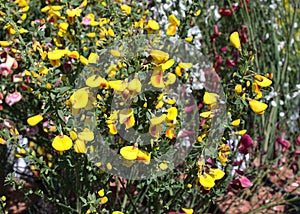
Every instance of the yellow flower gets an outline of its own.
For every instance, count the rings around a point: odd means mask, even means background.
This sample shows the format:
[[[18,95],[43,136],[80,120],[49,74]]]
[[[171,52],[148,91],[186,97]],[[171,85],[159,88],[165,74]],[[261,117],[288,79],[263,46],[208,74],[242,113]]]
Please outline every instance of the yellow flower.
[[[158,65],[159,64],[166,62],[169,58],[169,54],[160,50],[151,50],[150,55],[152,58],[154,63]]]
[[[200,113],[200,117],[207,118],[209,119],[213,117],[214,115],[212,111],[208,111]]]
[[[172,128],[168,128],[166,131],[166,137],[170,138],[168,139],[173,139],[174,137],[175,131],[173,127]]]
[[[84,56],[80,56],[80,62],[85,65],[88,65],[88,58],[87,60]]]
[[[112,56],[119,57],[121,56],[121,53],[117,50],[111,50],[110,52]]]
[[[168,18],[169,23],[173,24],[174,25],[179,26],[180,24],[180,20],[177,19],[174,14],[171,14]]]
[[[272,83],[273,82],[269,79],[263,76],[257,74],[257,75],[254,76],[255,80],[253,81],[258,85],[262,87],[267,87],[271,85]]]
[[[204,188],[209,189],[213,187],[214,187],[215,183],[213,177],[206,173],[202,174],[204,175],[200,175],[199,180],[200,183]]]
[[[176,119],[177,115],[178,115],[178,111],[176,107],[172,107],[168,109],[167,110],[167,118],[168,120],[172,120]]]
[[[65,135],[60,135],[62,136],[56,136],[53,141],[52,143],[52,147],[56,150],[60,152],[66,151],[70,149],[72,146],[72,142],[71,138]]]
[[[110,134],[114,135],[117,134],[117,129],[115,125],[116,124],[108,124],[109,131],[109,135]]]
[[[239,94],[240,93],[242,92],[242,85],[241,84],[237,84],[235,87],[235,92]]]
[[[137,147],[131,146],[126,146],[122,148],[121,147],[120,153],[123,158],[127,160],[136,160],[139,152],[139,149]]]
[[[138,93],[141,91],[142,86],[140,80],[138,78],[134,78],[131,82],[130,81],[127,88],[131,91],[134,91]]]
[[[40,122],[43,120],[43,116],[39,114],[34,116],[33,116],[27,119],[27,123],[31,126],[35,126]]]
[[[122,80],[112,80],[114,81],[109,81],[108,83],[111,88],[117,91],[121,91],[121,92],[125,90],[127,87],[127,83]]]
[[[6,200],[6,196],[2,196],[1,199],[4,203]]]
[[[93,88],[96,87],[105,86],[102,88],[108,88],[109,83],[103,78],[96,75],[93,75],[89,77],[86,81],[86,85]]]
[[[89,92],[88,94],[87,88],[82,88],[78,90],[70,97],[71,104],[72,102],[72,106],[74,109],[78,109],[83,108],[87,106],[88,102]]]
[[[175,61],[172,59],[171,59],[167,61],[166,62],[161,64],[158,66],[154,67],[154,70],[160,71],[164,71],[170,68],[174,65]]]
[[[67,56],[74,59],[78,59],[79,57],[79,53],[76,51],[68,51]]]
[[[191,42],[193,41],[193,36],[191,36],[184,39],[186,40],[184,41]]]
[[[94,133],[87,128],[84,128],[84,130],[78,134],[78,138],[81,140],[87,141],[91,141],[94,140]]]
[[[241,46],[238,32],[233,32],[230,36],[230,41],[231,43],[236,49],[241,50]]]
[[[71,130],[69,133],[70,136],[72,140],[76,140],[77,139],[77,135],[75,131]]]
[[[159,28],[160,28],[158,23],[154,20],[149,20],[147,25],[147,29],[148,28],[152,30],[159,30]]]
[[[135,122],[134,114],[133,113],[133,109],[131,108],[129,109],[122,109],[119,113],[119,120],[120,124],[124,124],[125,122],[125,126],[127,130],[128,129],[134,126]]]
[[[74,148],[75,152],[78,153],[84,153],[84,155],[87,151],[87,149],[84,141],[80,139],[78,139],[75,141]]]
[[[88,58],[88,63],[91,63],[96,64],[99,59],[99,58],[98,54],[91,52]]]
[[[244,130],[241,130],[237,132],[234,133],[237,135],[242,135],[246,134],[247,130],[246,129],[242,129]]]
[[[142,161],[146,164],[149,164],[150,163],[151,155],[148,153],[144,151],[140,150],[138,150],[137,159],[138,160]]]
[[[214,180],[219,180],[223,178],[225,174],[223,171],[217,168],[213,169],[215,168],[211,168],[209,171],[209,175],[211,175]]]
[[[68,51],[66,50],[60,50],[59,49],[49,52],[48,53],[48,59],[49,59],[52,66],[58,66],[56,67],[60,66],[60,59],[66,54],[67,54]]]
[[[113,211],[112,214],[125,214],[123,212],[119,211]]]
[[[166,114],[162,114],[161,116],[152,118],[150,121],[150,122],[152,125],[156,125],[160,124],[164,122],[166,118]]]
[[[74,24],[76,15],[77,17],[80,16],[80,15],[82,11],[81,9],[77,8],[74,9],[69,9],[66,11],[67,17],[68,15],[68,20],[70,24]]]
[[[0,138],[0,145],[5,145],[6,143],[6,141],[2,138]]]
[[[98,195],[101,197],[102,197],[106,194],[105,193],[104,189],[102,189],[98,191]]]
[[[232,127],[233,126],[238,126],[240,123],[240,119],[237,119],[231,122]]]
[[[100,203],[103,204],[104,204],[108,202],[108,198],[105,196],[101,199]]]
[[[218,95],[214,93],[205,92],[203,99],[203,102],[208,105],[215,104],[217,101]]]
[[[249,103],[250,107],[255,113],[260,114],[264,114],[265,110],[267,109],[268,105],[259,101],[255,100],[250,100]]]
[[[200,10],[196,11],[194,15],[197,17],[198,16],[201,14],[201,10],[199,9]]]
[[[179,67],[183,69],[187,69],[192,68],[193,64],[191,63],[184,63],[180,62],[178,65]]]
[[[7,41],[0,41],[0,46],[5,47],[7,47],[11,44]]]
[[[176,81],[176,75],[172,73],[167,73],[164,77],[163,72],[164,71],[155,71],[155,69],[151,77],[150,81],[153,86],[157,88],[164,88],[166,86],[174,84]]]
[[[131,14],[131,7],[127,5],[121,5],[121,10],[127,14],[127,15]]]
[[[87,0],[83,0],[83,1],[80,5],[79,7],[82,8],[87,6]]]
[[[166,170],[168,167],[169,166],[165,163],[161,163],[160,162],[159,167],[161,170]]]
[[[177,28],[175,24],[169,24],[167,29],[166,34],[168,36],[174,36],[176,34]]]
[[[193,214],[194,213],[193,209],[186,208],[182,208],[182,210],[183,210],[185,214]]]

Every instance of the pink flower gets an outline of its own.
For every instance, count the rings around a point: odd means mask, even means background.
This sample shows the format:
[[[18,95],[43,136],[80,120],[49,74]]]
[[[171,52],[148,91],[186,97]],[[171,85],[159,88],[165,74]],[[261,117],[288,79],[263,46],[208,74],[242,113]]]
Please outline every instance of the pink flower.
[[[85,17],[82,19],[82,23],[87,26],[90,25],[91,21],[91,19],[87,17]]]
[[[196,106],[197,105],[193,105],[185,108],[185,112],[188,113],[192,111]]]
[[[15,93],[10,94],[12,93],[7,94],[5,100],[6,103],[10,106],[11,106],[16,103],[20,101],[23,97],[21,93],[17,92],[13,92]]]
[[[239,181],[242,187],[247,188],[251,187],[253,185],[251,181],[246,177],[245,176],[241,176],[241,179],[240,177]]]
[[[17,68],[18,66],[18,64],[16,60],[7,54],[6,62],[1,64],[0,65],[0,74],[2,74],[4,76],[10,75],[14,72],[10,69],[13,68]]]

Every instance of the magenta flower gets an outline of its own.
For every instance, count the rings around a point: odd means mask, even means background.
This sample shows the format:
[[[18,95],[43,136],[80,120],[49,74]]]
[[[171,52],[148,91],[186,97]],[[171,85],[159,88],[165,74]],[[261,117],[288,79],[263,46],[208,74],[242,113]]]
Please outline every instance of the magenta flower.
[[[251,187],[253,185],[251,181],[246,177],[245,176],[241,176],[241,179],[240,177],[239,181],[242,187],[247,188]]]

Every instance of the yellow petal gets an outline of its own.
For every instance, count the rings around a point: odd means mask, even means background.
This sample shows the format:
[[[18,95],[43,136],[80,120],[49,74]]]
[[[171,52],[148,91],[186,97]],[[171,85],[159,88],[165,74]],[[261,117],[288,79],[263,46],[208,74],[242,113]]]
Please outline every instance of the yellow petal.
[[[240,93],[241,93],[243,89],[242,90],[242,85],[241,84],[237,84],[235,87],[235,92],[239,94]]]
[[[162,71],[164,71],[170,68],[174,65],[175,61],[172,59],[168,60],[168,61],[164,63],[159,66]]]
[[[177,26],[181,25],[180,24],[180,20],[177,19],[174,14],[171,14],[168,18],[169,23],[173,24]]]
[[[191,36],[184,39],[186,40],[184,41],[191,42],[193,41],[193,36]]]
[[[255,100],[250,100],[249,103],[250,107],[255,113],[260,114],[264,114],[264,111],[267,109],[268,105],[262,102]]]
[[[172,120],[176,119],[177,115],[178,115],[178,111],[176,107],[172,107],[168,109],[167,108],[168,115],[167,113],[167,118],[168,120]]]
[[[221,170],[216,168],[216,169],[211,168],[209,172],[209,173],[213,178],[215,180],[219,180],[223,178],[225,174],[226,173]]]
[[[117,91],[124,91],[127,87],[127,83],[126,83],[122,80],[116,80],[112,81],[109,81],[108,83],[111,88]]]
[[[131,7],[127,5],[121,5],[121,10],[127,14],[129,15],[131,12]]]
[[[165,85],[171,85],[175,83],[176,81],[176,75],[172,73],[167,73],[166,78],[167,78],[165,82]]]
[[[102,189],[98,191],[98,195],[101,197],[102,197],[106,194],[105,193],[104,189]]]
[[[187,69],[192,68],[193,64],[191,63],[179,63],[178,66],[183,69]]]
[[[237,119],[231,122],[232,127],[233,126],[238,126],[240,123],[240,119]]]
[[[120,149],[120,153],[123,158],[127,160],[136,160],[137,158],[137,154],[138,156],[139,149],[133,146],[126,146]]]
[[[165,170],[168,169],[168,165],[165,163],[161,163],[160,162],[159,167],[161,170]]]
[[[151,124],[149,127],[149,131],[150,135],[156,138],[159,138],[161,136],[162,132],[162,126],[163,128],[162,124],[155,125]]]
[[[208,112],[204,112],[200,113],[200,117],[207,118],[209,119],[213,117],[213,112],[211,111],[206,111]]]
[[[104,81],[103,78],[100,77],[96,75],[93,75],[86,80],[86,85],[90,87],[99,87],[102,82]]]
[[[152,118],[150,121],[151,125],[156,125],[160,124],[164,122],[166,118],[166,115],[164,114],[160,115],[162,116]]]
[[[77,139],[79,140],[76,140],[74,145],[74,149],[76,153],[86,153],[87,151],[86,145],[85,144],[83,140]]]
[[[231,43],[236,49],[241,50],[241,46],[238,32],[233,32],[230,36],[230,41]]]
[[[144,163],[148,164],[150,163],[151,155],[148,153],[144,151],[139,150],[137,156],[137,160],[143,161]]]
[[[139,93],[140,92],[142,87],[141,83],[138,78],[134,78],[128,85],[128,89],[131,91],[134,91]]]
[[[168,128],[166,131],[166,137],[170,139],[173,139],[174,137],[175,132],[174,128]]]
[[[52,143],[52,147],[56,150],[60,152],[69,150],[72,146],[72,142],[71,138],[65,135],[61,135],[63,136],[56,136],[53,141]]]
[[[165,52],[158,50],[151,50],[150,55],[152,58],[154,63],[156,64],[160,64],[166,62],[169,58],[169,54]]]
[[[186,214],[193,214],[194,210],[193,212],[193,209],[186,208],[182,208],[182,209],[185,213]]]
[[[153,71],[153,73],[151,77],[150,81],[152,85],[153,86],[157,88],[164,88],[165,86],[163,79],[163,72],[161,71]]]
[[[263,76],[257,74],[257,75],[254,76],[255,80],[253,81],[258,85],[262,87],[267,87],[271,85],[272,83],[273,82],[269,79]]]
[[[166,34],[168,36],[174,36],[176,34],[177,28],[175,24],[169,24],[167,29]]]
[[[110,52],[112,56],[116,57],[120,57],[121,55],[121,53],[117,50],[111,50]]]
[[[147,26],[149,28],[153,30],[159,30],[159,24],[154,20],[149,20]]]
[[[99,61],[99,56],[95,53],[90,53],[89,57],[88,58],[88,63],[97,64],[98,59]]]
[[[109,135],[110,134],[114,135],[117,134],[117,129],[115,125],[116,124],[108,124],[109,131]]]
[[[84,128],[84,130],[78,134],[78,138],[81,140],[87,141],[91,141],[94,140],[94,133],[87,128]]]
[[[11,44],[7,41],[0,41],[0,46],[5,47],[7,47]]]
[[[205,92],[203,99],[203,102],[208,105],[209,105],[213,104],[217,102],[217,99],[218,95],[214,93]]]
[[[77,90],[71,97],[72,106],[74,109],[78,109],[86,107],[88,103],[88,99],[89,95],[87,89],[85,88],[84,88]]]
[[[40,122],[43,120],[43,116],[39,114],[40,115],[36,115],[31,117],[27,119],[27,123],[31,126],[35,126]]]
[[[201,185],[206,188],[212,188],[215,184],[214,179],[212,178],[213,177],[207,174],[205,172],[203,176],[202,174],[199,179]]]

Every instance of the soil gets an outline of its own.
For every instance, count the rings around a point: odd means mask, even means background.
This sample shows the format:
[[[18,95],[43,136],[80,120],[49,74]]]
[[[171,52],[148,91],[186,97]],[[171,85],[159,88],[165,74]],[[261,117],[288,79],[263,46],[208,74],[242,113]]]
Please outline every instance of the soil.
[[[281,192],[275,192],[271,187],[265,186],[261,186],[255,194],[251,196],[251,190],[247,189],[246,192],[246,197],[249,197],[248,201],[239,197],[237,193],[232,192],[228,192],[228,194],[222,197],[218,200],[217,204],[222,212],[226,213],[235,214],[245,213],[260,208],[258,207],[269,206],[261,210],[257,210],[253,213],[259,214],[270,213],[270,214],[277,213],[284,213],[285,209],[285,205],[280,205],[274,206],[281,202],[281,203],[285,201]]]

